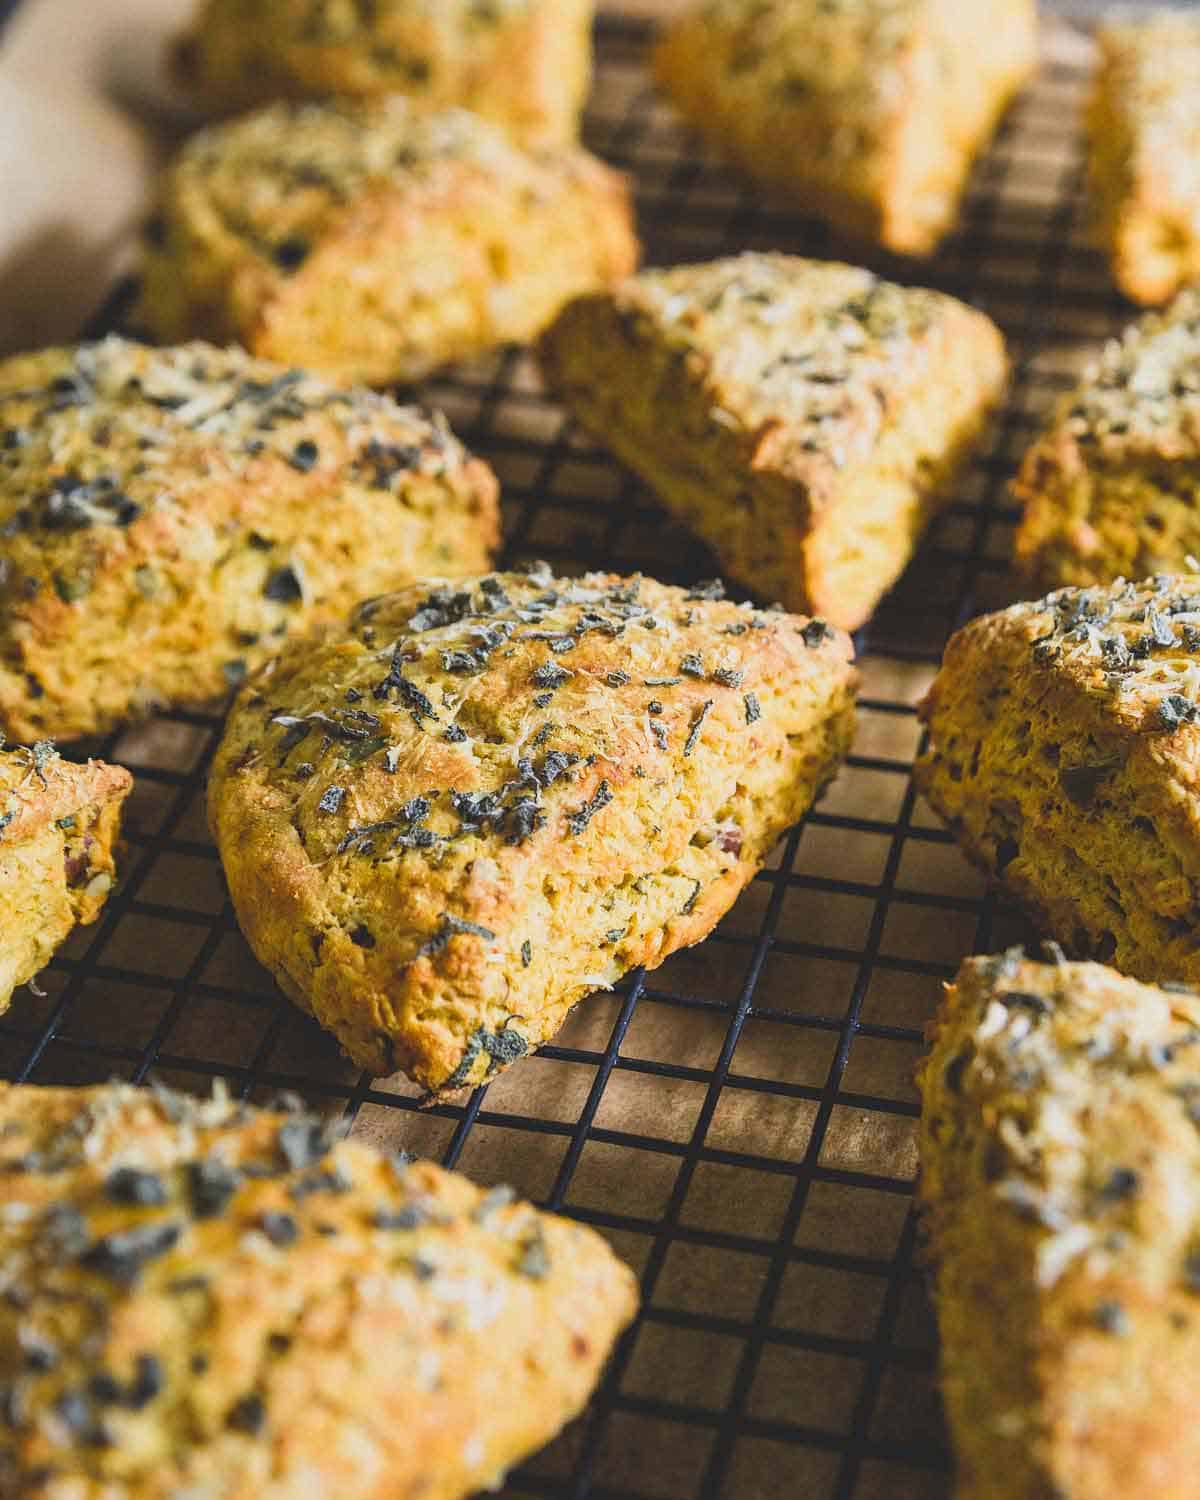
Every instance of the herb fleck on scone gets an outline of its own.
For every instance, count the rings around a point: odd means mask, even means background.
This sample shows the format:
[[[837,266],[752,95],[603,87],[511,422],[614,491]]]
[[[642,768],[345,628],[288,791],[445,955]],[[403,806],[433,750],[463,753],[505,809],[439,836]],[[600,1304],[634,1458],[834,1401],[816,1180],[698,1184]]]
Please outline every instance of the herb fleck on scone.
[[[608,293],[582,297],[568,306],[542,340],[541,353],[549,379],[578,417],[654,488],[664,503],[712,546],[725,570],[759,594],[851,629],[863,623],[906,565],[922,532],[978,445],[1007,381],[1007,363],[1002,335],[983,314],[941,293],[900,287],[854,267],[774,254],[746,254],[702,265],[647,271]]]
[[[281,104],[192,136],[165,175],[161,193],[161,233],[148,251],[138,317],[160,340],[200,337],[239,342],[258,355],[374,384],[418,379],[439,365],[536,336],[569,297],[616,281],[636,268],[638,254],[627,180],[578,147],[532,152],[514,145],[499,128],[461,109],[422,115],[400,94],[375,101]]]
[[[1156,1500],[1193,1495],[1200,1464],[1195,1382],[1200,1341],[1200,996],[1146,986],[1093,963],[1036,964],[1015,951],[966,961],[946,996],[920,1080],[923,1102],[920,1191],[936,1269],[943,1394],[960,1465],[958,1494],[976,1500],[1043,1500],[1052,1495],[1102,1500]]]
[[[1027,906],[1044,930],[1080,956],[1097,958],[1139,978],[1154,981],[1200,979],[1200,794],[1195,769],[1200,746],[1200,575],[1161,576],[1145,582],[1085,590],[1067,589],[974,621],[954,636],[922,710],[931,745],[916,767],[919,785],[971,856]]]
[[[95,922],[113,886],[115,875],[113,855],[123,804],[133,780],[125,769],[96,761],[76,765],[62,759],[49,742],[5,751],[0,739],[0,1013],[7,1008],[14,989],[34,977],[75,926]]]
[[[708,0],[704,0],[670,28],[654,55],[658,79],[686,118],[719,151],[758,179],[792,193],[802,209],[825,218],[845,232],[903,254],[928,255],[955,225],[974,159],[989,143],[997,122],[1037,64],[1035,0]]]
[[[378,1075],[401,1068],[433,1093],[478,1084],[554,1035],[573,1004],[640,964],[652,966],[707,935],[788,828],[835,773],[851,736],[856,675],[847,638],[822,622],[725,602],[715,582],[685,591],[638,577],[554,578],[544,566],[459,584],[432,583],[363,604],[349,625],[292,647],[246,686],[231,715],[210,783],[210,815],[242,930],[287,993],[335,1034],[354,1062]]]
[[[1111,258],[1115,282],[1128,297],[1143,304],[1162,303],[1200,274],[1200,18],[1181,9],[1163,7],[1143,15],[1127,14],[1099,26],[1101,63],[1089,112],[1090,178],[1099,232]]]
[[[176,1500],[184,1496],[267,1496],[277,1500],[400,1495],[455,1500],[497,1484],[511,1465],[544,1443],[582,1408],[635,1301],[634,1278],[595,1233],[522,1204],[505,1188],[483,1191],[431,1164],[382,1155],[303,1114],[259,1110],[217,1094],[210,1100],[116,1084],[90,1089],[0,1087],[0,1285],[0,1490],[39,1500]]]
[[[1107,345],[1074,391],[1063,398],[1048,430],[1027,453],[1013,492],[1026,508],[1016,539],[1017,560],[1044,587],[1092,584],[1188,568],[1188,558],[1200,555],[1200,290],[1183,291],[1166,312],[1148,314]]]
[[[360,598],[427,573],[474,573],[488,564],[498,536],[497,484],[489,468],[465,452],[443,420],[364,390],[340,388],[298,370],[199,344],[158,351],[112,337],[102,343],[21,356],[0,363],[0,728],[15,739],[72,738],[100,732],[164,704],[198,703],[224,694],[293,632],[342,615]]]
[[[503,127],[514,139],[531,146],[565,144],[576,139],[591,72],[593,0],[378,0],[348,5],[345,0],[206,0],[191,30],[176,46],[174,59],[179,80],[195,97],[222,110],[250,108],[281,98],[322,96],[371,97],[399,91],[422,111],[464,106]]]

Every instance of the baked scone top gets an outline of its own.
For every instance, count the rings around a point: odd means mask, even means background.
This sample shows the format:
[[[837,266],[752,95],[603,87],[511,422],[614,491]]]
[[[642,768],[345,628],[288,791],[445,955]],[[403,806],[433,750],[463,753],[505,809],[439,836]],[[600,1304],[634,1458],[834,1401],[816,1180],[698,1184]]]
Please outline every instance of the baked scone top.
[[[82,764],[64,760],[49,741],[3,751],[3,740],[0,736],[0,850],[34,836],[53,823],[68,825],[75,815],[90,807],[124,797],[132,785],[132,776],[124,768],[92,760]]]
[[[183,1496],[428,1494],[443,1500],[490,1485],[517,1456],[548,1437],[582,1404],[615,1335],[634,1308],[633,1278],[595,1234],[426,1163],[382,1155],[297,1110],[258,1110],[219,1093],[208,1099],[114,1084],[86,1090],[0,1087],[0,1382],[5,1420],[0,1425],[0,1490],[12,1494],[162,1500]]]
[[[1099,358],[1085,370],[1078,389],[1063,399],[1058,408],[1057,421],[1082,448],[1095,451],[1104,460],[1149,454],[1171,459],[1195,452],[1200,444],[1200,289],[1186,289],[1164,311],[1147,314],[1130,325],[1120,337],[1107,342]]]
[[[1133,1285],[1130,1306],[1096,1307],[1100,1332],[1106,1315],[1114,1325],[1152,1297],[1194,1294],[1200,1284],[1200,998],[1191,990],[1144,985],[1098,963],[1035,963],[1015,948],[1004,954],[965,961],[938,1017],[932,1052],[921,1077],[929,1151],[923,1158],[926,1194],[938,1212],[939,1145],[958,1152],[962,1130],[973,1141],[971,1178],[989,1187],[995,1211],[1027,1226],[1037,1285],[1050,1288],[1073,1266],[1083,1267],[1092,1283],[1109,1279],[1114,1293],[1124,1277]]]
[[[684,17],[683,25],[709,29],[731,80],[759,94],[763,108],[772,97],[782,105],[802,104],[814,98],[847,117],[844,129],[829,141],[832,156],[852,156],[861,145],[860,132],[875,133],[910,105],[905,62],[925,22],[941,8],[934,0],[765,0],[709,0]]]
[[[846,673],[851,649],[845,636],[824,624],[724,601],[719,582],[686,590],[602,573],[560,581],[541,563],[527,573],[490,574],[474,584],[419,585],[358,607],[347,632],[330,631],[270,664],[246,686],[231,724],[235,757],[221,768],[231,774],[250,763],[301,836],[305,857],[315,864],[346,854],[379,862],[415,852],[430,867],[459,860],[466,844],[471,858],[528,845],[546,850],[581,837],[594,817],[619,798],[615,821],[624,823],[678,755],[688,759],[703,734],[756,724],[762,709],[752,687],[823,672]],[[441,942],[456,930],[454,918],[445,917]]]
[[[667,348],[697,357],[695,367],[724,404],[713,409],[713,420],[768,430],[774,460],[809,467],[818,461],[839,470],[868,454],[924,365],[920,343],[950,310],[984,320],[944,294],[894,285],[861,268],[779,254],[750,253],[698,265],[647,271],[623,283],[615,294],[619,308],[632,319],[648,319]]]
[[[436,476],[470,461],[440,414],[429,415],[360,388],[341,387],[311,375],[200,342],[159,350],[112,336],[101,342],[19,356],[0,363],[0,592],[52,586],[67,603],[86,596],[86,581],[97,551],[136,529],[152,554],[154,535],[167,515],[186,526],[189,511],[225,504],[215,497],[255,473],[262,493],[245,495],[240,503],[248,520],[262,510],[264,557],[270,550],[269,464],[283,464],[303,475],[334,459],[345,480],[397,495],[412,474]],[[302,578],[266,578],[265,597],[285,606],[301,596]]]
[[[271,262],[282,276],[296,271],[319,240],[353,201],[373,191],[419,189],[438,183],[448,169],[465,169],[513,195],[537,201],[555,186],[566,187],[597,164],[583,152],[569,149],[531,151],[512,144],[501,128],[468,111],[451,108],[431,114],[416,110],[402,94],[371,100],[342,100],[274,104],[230,123],[211,127],[190,138],[170,171],[174,192],[202,198],[227,232],[243,241],[251,252]]]
[[[968,624],[951,642],[947,659],[973,649],[1016,651],[1018,664],[1049,693],[1061,686],[1101,702],[1114,722],[1142,732],[1170,732],[1200,722],[1200,574],[1160,575],[1136,584],[1120,580],[1108,587],[1062,588],[1036,601],[1024,602]]]

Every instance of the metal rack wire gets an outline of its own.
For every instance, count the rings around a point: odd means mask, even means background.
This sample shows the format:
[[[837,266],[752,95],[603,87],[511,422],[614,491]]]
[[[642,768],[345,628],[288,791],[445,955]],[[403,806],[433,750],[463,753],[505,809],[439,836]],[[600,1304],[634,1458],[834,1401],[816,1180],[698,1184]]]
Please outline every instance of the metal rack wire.
[[[953,626],[1004,595],[1010,531],[1005,480],[1049,399],[1068,381],[1079,344],[1110,333],[1125,319],[1098,258],[1084,248],[1078,117],[1086,59],[1056,52],[980,166],[960,233],[928,267],[879,261],[878,269],[970,297],[997,318],[1013,342],[1017,379],[992,442],[908,574],[858,641],[864,674],[861,735],[842,777],[706,944],[581,1005],[557,1041],[460,1105],[424,1110],[405,1081],[356,1078],[329,1040],[281,998],[241,944],[204,825],[202,790],[221,714],[179,712],[93,747],[137,774],[122,882],[98,925],[78,935],[0,1023],[0,1073],[14,1080],[77,1082],[154,1074],[195,1090],[217,1076],[248,1097],[287,1087],[353,1120],[356,1129],[518,1189],[603,1230],[641,1271],[645,1310],[619,1350],[587,1418],[509,1482],[508,1495],[631,1500],[791,1495],[927,1500],[944,1493],[948,1466],[932,1382],[933,1334],[914,1257],[912,1069],[939,986],[964,954],[1025,936],[1014,916],[996,907],[914,795],[909,773],[920,735],[914,708]],[[511,351],[433,382],[421,391],[497,469],[505,483],[507,558],[542,556],[567,569],[589,562],[681,580],[712,574],[715,564],[541,392],[526,354]],[[604,22],[590,144],[635,174],[647,259],[657,264],[767,246],[821,256],[839,250],[826,231],[715,165],[652,95],[644,68],[645,28]],[[119,295],[92,331],[120,320]]]

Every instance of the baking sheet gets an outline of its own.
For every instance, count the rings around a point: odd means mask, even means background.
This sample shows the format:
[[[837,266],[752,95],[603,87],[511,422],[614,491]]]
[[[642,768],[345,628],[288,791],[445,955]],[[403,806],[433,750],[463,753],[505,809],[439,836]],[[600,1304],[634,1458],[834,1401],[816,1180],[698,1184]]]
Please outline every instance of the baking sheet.
[[[878,270],[968,296],[1004,325],[1018,363],[1014,391],[992,441],[910,571],[860,640],[864,681],[860,733],[847,770],[706,944],[581,1005],[554,1044],[458,1106],[423,1111],[403,1078],[367,1082],[346,1065],[329,1039],[282,1001],[237,934],[204,823],[203,778],[221,714],[177,713],[95,747],[136,772],[121,883],[100,924],[79,935],[0,1023],[0,1071],[42,1083],[156,1076],[194,1090],[218,1077],[256,1098],[290,1087],[376,1141],[434,1156],[595,1224],[641,1272],[646,1305],[587,1417],[510,1481],[506,1496],[695,1497],[933,1500],[947,1492],[947,1462],[933,1382],[934,1329],[913,1255],[914,1066],[939,987],[964,953],[1023,938],[1020,922],[996,905],[912,791],[909,770],[920,736],[914,711],[953,624],[1012,595],[1005,568],[1013,523],[1004,484],[1039,419],[1088,349],[1128,319],[1085,235],[1078,126],[1091,49],[1079,32],[1048,22],[1045,69],[978,170],[962,233],[925,267],[878,259]],[[154,69],[162,37],[187,6],[174,0],[116,0],[82,10],[77,0],[27,0],[0,53],[0,343],[10,348],[74,334],[111,280],[128,266],[150,172],[185,122]],[[544,395],[528,358],[515,350],[433,381],[423,389],[505,481],[507,557],[644,569],[673,580],[712,575],[716,565]],[[648,260],[659,264],[751,247],[856,257],[821,228],[712,163],[652,94],[644,67],[645,28],[605,22],[588,142],[635,174]]]

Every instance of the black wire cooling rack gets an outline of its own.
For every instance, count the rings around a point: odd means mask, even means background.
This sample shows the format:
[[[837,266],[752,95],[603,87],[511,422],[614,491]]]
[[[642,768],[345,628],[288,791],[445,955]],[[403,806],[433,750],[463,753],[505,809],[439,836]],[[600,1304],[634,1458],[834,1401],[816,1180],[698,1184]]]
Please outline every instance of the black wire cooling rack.
[[[405,1081],[356,1078],[329,1040],[280,997],[239,938],[202,815],[206,772],[221,714],[177,712],[93,748],[137,774],[120,885],[97,926],[80,933],[0,1023],[0,1072],[42,1083],[156,1076],[195,1090],[218,1078],[246,1097],[291,1088],[368,1136],[438,1157],[486,1182],[505,1180],[540,1202],[599,1228],[640,1271],[645,1304],[585,1419],[509,1481],[507,1495],[636,1500],[794,1495],[835,1500],[929,1500],[946,1492],[948,1464],[933,1385],[934,1335],[913,1248],[914,1068],[939,986],[965,954],[1026,936],[1013,916],[996,907],[915,796],[909,775],[920,734],[914,708],[952,627],[1006,595],[1011,524],[1005,481],[1053,395],[1069,382],[1081,348],[1113,332],[1127,316],[1085,240],[1078,115],[1086,83],[1087,47],[1055,40],[1038,83],[1017,107],[975,176],[962,231],[929,266],[879,261],[876,268],[968,297],[998,319],[1012,342],[1017,378],[992,442],[906,576],[858,642],[864,675],[860,736],[843,775],[705,944],[582,1004],[554,1043],[458,1105],[424,1110]],[[542,393],[527,355],[514,350],[431,383],[421,392],[502,475],[508,558],[648,571],[676,582],[711,575],[715,564]],[[668,264],[752,247],[837,255],[829,233],[715,165],[652,94],[644,64],[647,30],[633,23],[602,23],[591,145],[635,175],[647,261]],[[119,321],[119,296],[91,331]]]

